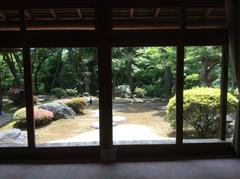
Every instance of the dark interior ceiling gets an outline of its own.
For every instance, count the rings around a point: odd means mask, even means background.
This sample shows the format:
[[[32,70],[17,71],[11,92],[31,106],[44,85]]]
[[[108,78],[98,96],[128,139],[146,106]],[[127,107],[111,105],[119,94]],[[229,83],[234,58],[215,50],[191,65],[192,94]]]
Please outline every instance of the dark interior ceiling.
[[[224,5],[223,1],[201,0],[193,0],[188,6],[184,6],[185,11],[183,16],[183,4],[171,1],[161,4],[156,4],[149,2],[149,6],[147,6],[147,1],[140,1],[145,2],[146,6],[140,3],[137,7],[132,4],[132,7],[124,7],[124,1],[119,1],[120,4],[111,4],[112,8],[112,23],[113,29],[119,30],[132,29],[180,29],[183,22],[186,26],[186,28],[193,29],[222,29],[226,27],[226,18]],[[57,29],[62,30],[67,29],[90,30],[94,30],[95,24],[95,9],[86,7],[80,8],[38,8],[24,8],[27,30],[34,30]],[[0,9],[0,30],[18,30],[20,22],[20,14],[18,9]],[[130,4],[134,1],[129,0]]]

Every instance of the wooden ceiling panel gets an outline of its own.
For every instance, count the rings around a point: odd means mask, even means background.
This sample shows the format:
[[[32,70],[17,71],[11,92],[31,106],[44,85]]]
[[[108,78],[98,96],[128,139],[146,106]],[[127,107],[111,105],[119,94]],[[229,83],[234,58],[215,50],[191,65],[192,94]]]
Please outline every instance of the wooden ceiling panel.
[[[112,17],[113,29],[141,29],[161,29],[161,28],[165,29],[180,28],[181,21],[185,21],[186,28],[197,28],[201,29],[210,28],[226,28],[226,20],[225,9],[221,7],[212,7],[206,8],[196,7],[186,8],[184,19],[181,19],[181,7],[161,7],[147,7],[112,8]],[[43,29],[40,27],[48,28],[46,27],[60,29],[66,27],[74,29],[80,29],[84,27],[84,29],[92,29],[95,25],[95,8],[53,8],[51,9],[25,9],[25,13],[26,23],[28,25],[33,29]],[[15,21],[19,21],[19,10],[6,10],[2,9],[4,10],[0,10],[0,27],[18,27],[20,23]]]

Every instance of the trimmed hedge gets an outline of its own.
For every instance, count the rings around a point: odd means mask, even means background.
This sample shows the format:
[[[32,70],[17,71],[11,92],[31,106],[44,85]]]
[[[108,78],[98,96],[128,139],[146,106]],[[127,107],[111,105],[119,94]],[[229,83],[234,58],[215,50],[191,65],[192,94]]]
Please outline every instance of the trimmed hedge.
[[[220,89],[212,88],[199,87],[197,88],[193,88],[189,90],[184,90],[183,113],[183,124],[185,128],[191,128],[195,130],[194,136],[203,138],[212,137],[217,137],[217,132],[219,127],[220,113]],[[170,100],[167,106],[166,114],[167,112],[167,117],[173,127],[175,127],[176,113],[176,95],[170,99]],[[235,112],[237,107],[238,102],[237,98],[232,95],[233,94],[228,93],[227,96],[228,100],[227,103],[228,113]]]
[[[87,103],[85,98],[72,98],[72,99],[65,102],[63,103],[66,105],[70,107],[74,110],[75,113],[79,114],[83,113],[83,109],[84,110]]]
[[[51,94],[58,98],[61,98],[67,96],[67,94],[65,90],[61,88],[54,88],[51,90]]]
[[[36,127],[40,127],[45,125],[51,122],[54,116],[55,115],[51,112],[43,109],[38,108],[34,108],[34,117],[35,125]],[[15,120],[16,121],[14,125],[14,127],[21,128],[25,129],[27,125],[26,116],[26,108],[22,108],[18,110],[14,113],[13,120]]]

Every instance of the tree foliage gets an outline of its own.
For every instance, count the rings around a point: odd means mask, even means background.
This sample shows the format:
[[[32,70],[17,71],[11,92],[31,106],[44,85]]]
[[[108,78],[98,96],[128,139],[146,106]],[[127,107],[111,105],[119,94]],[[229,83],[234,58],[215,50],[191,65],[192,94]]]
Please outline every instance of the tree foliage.
[[[112,71],[113,93],[116,87],[120,85],[127,85],[130,87],[131,95],[133,95],[136,88],[142,88],[146,90],[146,96],[163,98],[168,99],[174,96],[176,87],[176,47],[166,47],[122,47],[112,48]],[[98,94],[98,73],[96,48],[31,48],[31,54],[32,65],[33,85],[34,93],[39,94],[50,93],[53,88],[76,89],[78,94],[83,94],[84,90],[84,72],[89,71],[91,75],[90,92],[93,96]],[[187,89],[198,86],[220,87],[220,75],[221,47],[217,46],[202,46],[200,47],[187,47],[185,50],[184,73],[185,83],[184,88]],[[0,49],[0,55],[1,89],[9,90],[11,88],[23,88],[23,62],[21,49]]]

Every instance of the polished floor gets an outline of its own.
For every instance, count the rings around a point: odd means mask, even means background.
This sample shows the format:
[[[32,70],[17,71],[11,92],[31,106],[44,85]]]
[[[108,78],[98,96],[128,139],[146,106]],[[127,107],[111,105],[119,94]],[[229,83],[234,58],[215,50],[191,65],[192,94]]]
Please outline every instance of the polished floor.
[[[102,164],[100,163],[62,164],[23,164],[0,164],[0,179],[93,179],[97,178],[102,179],[168,179],[240,179],[240,159],[230,158],[232,159],[212,159],[190,160],[165,161],[153,162],[137,162],[115,163]]]

